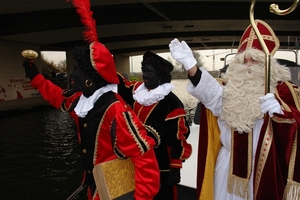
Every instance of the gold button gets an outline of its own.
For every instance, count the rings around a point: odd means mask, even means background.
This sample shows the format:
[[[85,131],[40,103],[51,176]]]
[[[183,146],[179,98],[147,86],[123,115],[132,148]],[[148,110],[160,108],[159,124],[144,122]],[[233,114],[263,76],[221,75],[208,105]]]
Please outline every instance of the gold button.
[[[82,150],[83,153],[87,153],[87,150],[85,149]]]
[[[86,172],[90,174],[92,172],[89,170]]]
[[[84,122],[83,127],[87,127],[87,124],[85,123]]]

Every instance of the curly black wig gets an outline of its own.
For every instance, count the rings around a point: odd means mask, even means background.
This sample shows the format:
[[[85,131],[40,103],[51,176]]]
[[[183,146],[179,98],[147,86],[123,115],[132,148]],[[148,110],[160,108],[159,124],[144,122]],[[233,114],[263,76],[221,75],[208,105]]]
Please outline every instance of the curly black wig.
[[[90,57],[90,50],[89,46],[88,46],[81,48],[77,46],[76,46],[74,50],[73,51],[73,59],[75,60],[82,71],[88,78],[92,79],[92,81],[100,87],[104,86],[108,84],[108,82],[104,80],[100,74],[96,71],[92,65]]]
[[[156,54],[149,51],[147,51],[144,55],[141,63],[142,67],[148,64],[153,66],[156,70],[160,80],[161,84],[166,83],[170,83],[172,78],[172,76],[170,72],[172,71],[174,67],[173,66],[170,62],[164,59]]]

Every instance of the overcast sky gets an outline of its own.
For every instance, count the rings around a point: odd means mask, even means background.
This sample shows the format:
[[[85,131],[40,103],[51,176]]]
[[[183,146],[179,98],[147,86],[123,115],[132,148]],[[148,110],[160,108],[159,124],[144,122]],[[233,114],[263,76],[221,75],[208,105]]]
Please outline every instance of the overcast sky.
[[[66,52],[64,51],[42,51],[41,53],[45,59],[50,60],[48,61],[52,61],[56,64],[60,61],[66,60]]]
[[[201,50],[199,51],[202,59],[204,63],[204,67],[208,70],[218,70],[224,67],[224,61],[221,61],[221,58],[225,58],[226,56],[226,64],[234,55],[235,54],[229,55],[227,54],[236,53],[236,49],[230,50],[232,49],[219,49],[217,50]],[[281,58],[289,60],[296,62],[296,56],[295,51],[277,51],[274,56],[276,58]],[[131,71],[138,72],[142,71],[140,70],[141,66],[142,56],[133,56],[131,60]],[[160,56],[168,60],[170,59],[172,60],[173,59],[170,53],[159,53]],[[298,65],[300,57],[298,53],[298,55]]]
[[[204,63],[204,67],[208,70],[218,70],[224,66],[224,61],[219,60],[224,57],[228,54],[237,52],[236,51],[236,49],[230,50],[232,49],[219,49],[217,50],[201,50],[199,51],[202,59]],[[45,58],[51,61],[54,61],[54,63],[57,63],[62,60],[66,60],[66,55],[64,51],[58,52],[48,51],[44,51],[40,53],[45,57]],[[140,56],[134,56],[130,58],[130,70],[134,72],[139,72],[141,71],[141,67],[142,55]],[[293,51],[279,51],[279,50],[275,53],[274,57],[277,58],[281,58],[293,61],[294,61],[295,63],[296,59],[295,49],[293,53]],[[159,53],[159,55],[168,60],[173,59],[170,53]],[[227,62],[231,58],[233,57],[231,56],[227,56]],[[300,57],[298,53],[298,55],[298,65]]]

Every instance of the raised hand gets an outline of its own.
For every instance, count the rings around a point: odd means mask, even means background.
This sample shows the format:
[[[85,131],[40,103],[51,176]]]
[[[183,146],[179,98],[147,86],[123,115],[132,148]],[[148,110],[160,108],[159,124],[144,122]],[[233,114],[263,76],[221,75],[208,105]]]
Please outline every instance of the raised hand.
[[[192,51],[185,41],[179,42],[180,41],[176,38],[172,40],[169,45],[170,52],[173,58],[175,59],[184,66],[185,69],[188,70],[195,66],[197,62],[193,55]]]
[[[24,62],[23,60],[23,66],[25,69],[25,73],[26,73],[25,77],[27,78],[28,77],[32,80],[35,76],[39,74],[39,72],[37,67],[34,62],[30,62],[29,60],[25,60]]]

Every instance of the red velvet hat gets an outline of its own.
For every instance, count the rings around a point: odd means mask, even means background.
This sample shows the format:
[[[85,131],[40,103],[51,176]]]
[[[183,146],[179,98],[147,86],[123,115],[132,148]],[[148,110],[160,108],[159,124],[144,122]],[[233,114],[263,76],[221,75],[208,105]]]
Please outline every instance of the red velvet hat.
[[[98,37],[96,29],[96,25],[95,21],[92,17],[93,13],[90,9],[90,0],[72,0],[73,4],[76,8],[77,13],[80,15],[80,19],[83,24],[87,29],[83,32],[84,40],[90,44],[90,58],[92,65],[97,72],[101,75],[101,77],[109,83],[118,84],[119,82],[114,61],[113,56],[109,51],[103,44],[98,41]]]
[[[112,54],[109,51],[102,43],[98,42],[92,42],[90,45],[90,53],[91,61],[93,66],[96,70],[108,83],[117,84],[119,83],[119,80],[117,76],[116,68]]]
[[[261,20],[255,20],[255,24],[256,24],[258,29],[261,34],[264,41],[271,55],[274,55],[280,45],[280,43],[278,39],[270,26],[265,22]],[[250,24],[244,32],[240,40],[239,46],[238,48],[238,52],[242,52],[249,48],[254,48],[263,51],[263,50],[256,35],[254,30]]]

